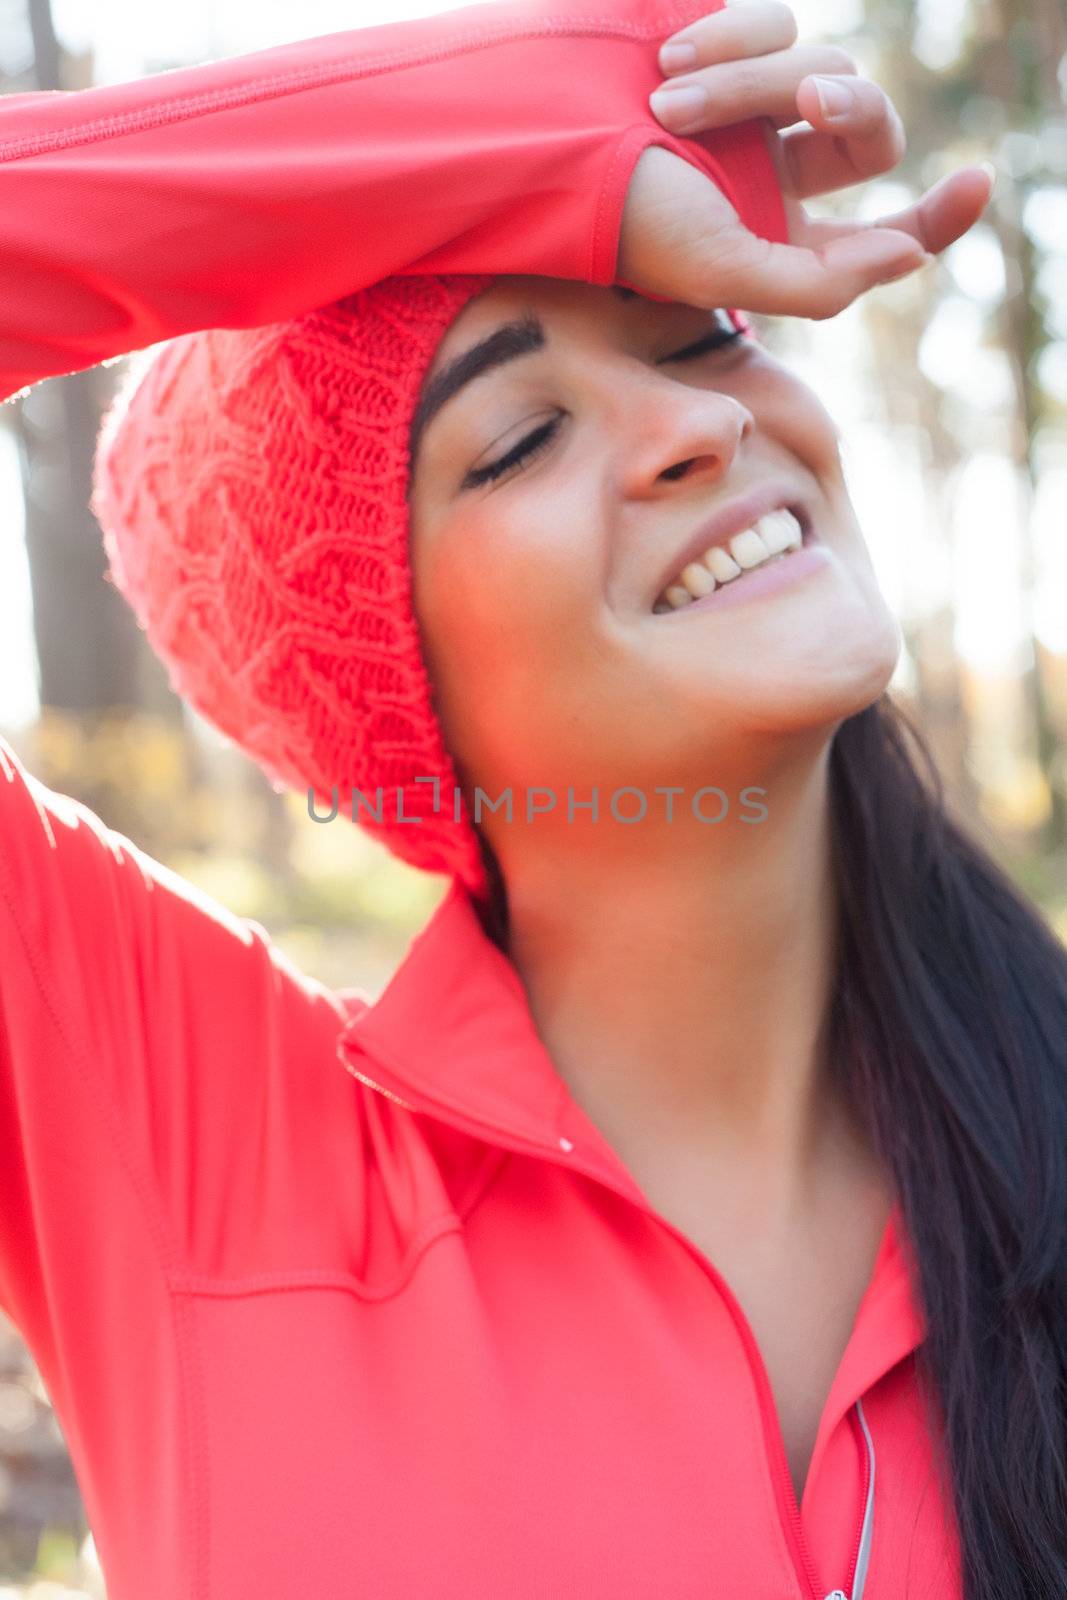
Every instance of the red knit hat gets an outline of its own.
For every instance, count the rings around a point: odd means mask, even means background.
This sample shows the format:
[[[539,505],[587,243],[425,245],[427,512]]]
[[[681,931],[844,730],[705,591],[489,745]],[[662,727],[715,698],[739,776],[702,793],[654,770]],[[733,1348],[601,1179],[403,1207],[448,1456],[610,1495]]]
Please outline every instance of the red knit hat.
[[[313,790],[318,806],[352,815],[352,790],[360,791],[356,820],[376,833],[396,855],[418,867],[460,878],[480,900],[490,893],[481,849],[435,714],[413,606],[408,550],[409,431],[426,371],[447,328],[466,303],[495,280],[490,274],[393,277],[297,320],[253,330],[210,330],[170,341],[116,398],[102,426],[97,446],[92,506],[103,530],[111,579],[132,606],[175,691],[254,759],[277,786]]]
[[[96,450],[92,508],[103,530],[111,580],[131,605],[176,692],[257,762],[276,786],[312,791],[319,814],[353,815],[403,860],[460,879],[478,900],[490,899],[490,874],[437,718],[414,610],[409,553],[410,430],[426,372],[446,330],[467,303],[496,280],[495,275],[397,275],[299,319],[257,329],[204,331],[170,341],[119,391],[102,424]],[[733,311],[736,324],[752,335],[745,317]]]

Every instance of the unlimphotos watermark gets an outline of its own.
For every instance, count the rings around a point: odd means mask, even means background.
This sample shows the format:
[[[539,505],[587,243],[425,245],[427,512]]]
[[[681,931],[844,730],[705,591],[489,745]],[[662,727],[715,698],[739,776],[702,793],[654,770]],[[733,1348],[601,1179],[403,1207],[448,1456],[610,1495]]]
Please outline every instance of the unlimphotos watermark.
[[[502,813],[509,824],[517,818],[528,822],[561,808],[559,791],[549,786],[528,786],[518,793],[525,796],[524,804],[517,809],[515,791],[509,786],[494,799],[483,789],[475,786],[468,810],[476,825],[485,812]],[[630,825],[648,820],[650,813],[656,820],[675,821],[675,797],[687,795],[684,786],[656,786],[651,793],[663,800],[651,802],[643,787],[624,786],[612,790],[606,801],[606,814],[619,824]],[[373,822],[391,821],[420,826],[425,816],[404,814],[404,788],[393,789],[395,814],[387,818],[384,786],[377,786],[373,800],[359,788],[350,789],[350,819],[358,824],[362,812]],[[714,825],[726,820],[731,810],[730,797],[724,789],[709,784],[691,792],[688,802],[688,813],[699,823]],[[594,785],[589,798],[579,798],[569,785],[565,795],[567,824],[574,823],[576,812],[589,813],[587,821],[601,821],[600,790]],[[737,819],[745,824],[761,823],[768,817],[768,807],[758,797],[768,793],[764,788],[747,786],[739,792],[740,806],[754,808],[756,815],[742,813]],[[326,824],[341,815],[339,787],[331,788],[331,809],[325,815],[317,809],[315,790],[308,788],[308,814],[312,821]],[[432,814],[439,817],[443,810],[439,777],[415,777],[413,783],[433,785]],[[452,792],[451,821],[461,823],[464,791],[456,786]],[[685,800],[679,803],[684,812]]]

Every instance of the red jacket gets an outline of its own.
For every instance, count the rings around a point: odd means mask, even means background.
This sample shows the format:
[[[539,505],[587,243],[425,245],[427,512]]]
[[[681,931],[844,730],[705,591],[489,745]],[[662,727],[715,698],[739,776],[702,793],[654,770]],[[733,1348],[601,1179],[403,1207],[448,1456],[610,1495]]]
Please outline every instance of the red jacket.
[[[484,936],[465,894],[454,885],[376,1004],[301,976],[257,924],[236,918],[71,801],[42,788],[0,744],[0,1300],[35,1355],[68,1440],[112,1600],[665,1600],[958,1599],[958,1552],[916,1386],[913,1353],[922,1335],[895,1211],[825,1407],[798,1511],[764,1365],[739,1305],[711,1262],[649,1204],[623,1162],[569,1094],[537,1036],[517,972]],[[674,149],[720,181],[755,229],[781,238],[781,208],[758,127],[687,141],[665,134],[646,107],[661,39],[709,9],[708,1],[603,0],[577,15],[541,0],[517,0],[336,36],[113,88],[0,101],[0,366],[3,392],[196,327],[280,320],[400,270],[532,272],[610,284],[627,179],[647,143]]]

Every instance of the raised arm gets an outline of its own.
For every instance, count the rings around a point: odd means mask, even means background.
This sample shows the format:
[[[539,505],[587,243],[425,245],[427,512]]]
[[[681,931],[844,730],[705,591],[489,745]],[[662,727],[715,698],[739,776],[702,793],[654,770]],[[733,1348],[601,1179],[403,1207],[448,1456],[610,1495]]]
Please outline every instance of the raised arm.
[[[424,18],[327,36],[113,87],[0,99],[0,398],[49,375],[72,371],[173,336],[211,326],[245,327],[287,319],[398,272],[529,272],[605,284],[614,281],[622,211],[630,176],[643,149],[658,143],[715,181],[754,233],[785,237],[774,168],[758,122],[729,127],[699,141],[673,136],[656,122],[647,100],[661,79],[657,50],[671,30],[716,8],[706,0],[501,0]]]
[[[524,272],[612,283],[626,186],[641,151],[658,143],[731,192],[752,226],[774,231],[779,219],[772,166],[758,124],[728,129],[705,146],[664,132],[648,109],[659,43],[681,18],[704,15],[708,0],[500,1],[421,20],[344,33],[114,87],[0,98],[0,394],[199,328],[252,326],[293,317],[398,272]],[[262,931],[228,915],[74,802],[37,782],[0,738],[0,1302],[34,1351],[75,1450],[89,1441],[104,1454],[78,1465],[103,1502],[130,1505],[121,1453],[107,1454],[137,1394],[125,1375],[153,1369],[148,1353],[166,1321],[165,1295],[205,1240],[211,1270],[230,1270],[210,1253],[221,1238],[245,1261],[233,1218],[261,1221],[270,1187],[260,1159],[267,1132],[346,1127],[351,1086],[333,1057],[340,1016],[334,997],[288,970]]]

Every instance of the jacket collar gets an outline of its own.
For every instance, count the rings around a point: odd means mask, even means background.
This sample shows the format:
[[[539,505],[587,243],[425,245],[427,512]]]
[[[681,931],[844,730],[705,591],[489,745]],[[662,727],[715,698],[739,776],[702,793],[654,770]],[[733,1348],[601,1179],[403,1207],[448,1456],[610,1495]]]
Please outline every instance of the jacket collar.
[[[437,1118],[504,1148],[541,1155],[597,1180],[652,1214],[656,1213],[625,1164],[574,1099],[537,1034],[524,989],[513,965],[485,934],[468,893],[456,879],[426,925],[413,937],[403,960],[375,1003],[355,1000],[357,1008],[339,1035],[338,1052],[349,1072],[412,1110]],[[893,1208],[868,1288],[857,1313],[855,1335],[838,1370],[823,1420],[823,1432],[882,1374],[921,1343],[926,1330],[911,1284],[911,1264],[899,1203]]]
[[[340,1058],[355,1075],[417,1111],[432,1115],[507,1147],[560,1156],[634,1199],[641,1193],[623,1163],[571,1095],[537,1033],[524,988],[513,965],[485,934],[467,890],[455,879],[425,927],[414,936],[401,963],[378,998],[352,1015],[337,1041]]]

